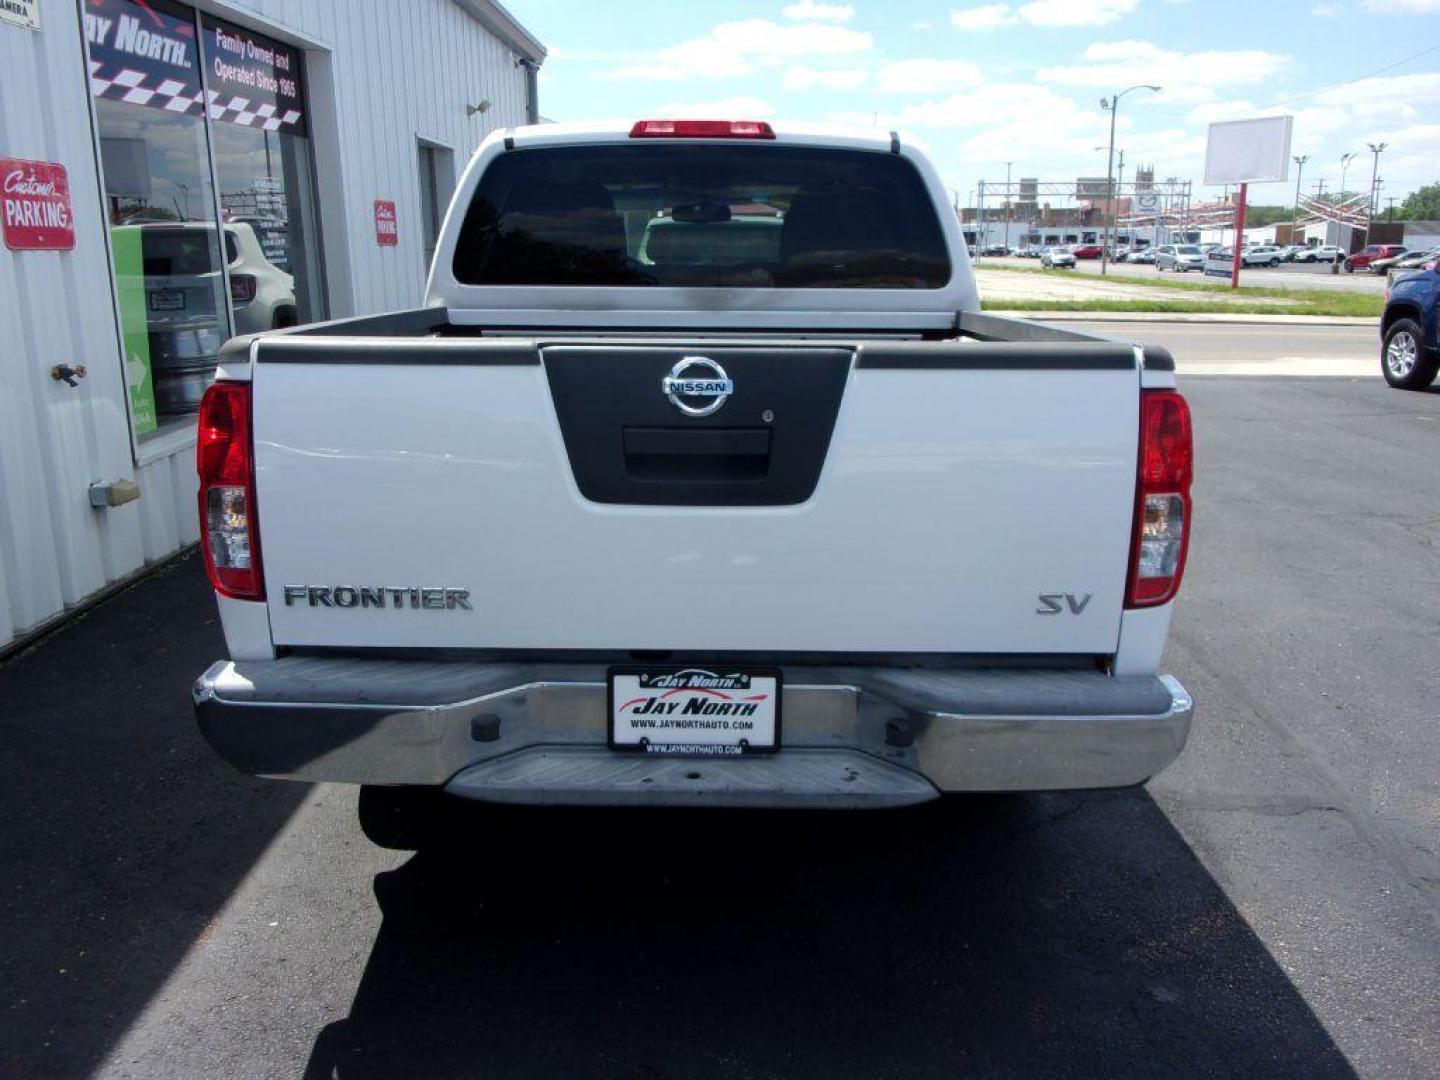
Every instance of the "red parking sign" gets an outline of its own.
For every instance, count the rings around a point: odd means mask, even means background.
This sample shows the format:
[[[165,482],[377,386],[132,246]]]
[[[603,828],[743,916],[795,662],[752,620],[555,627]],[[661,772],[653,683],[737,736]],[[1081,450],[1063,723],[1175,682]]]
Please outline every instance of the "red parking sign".
[[[0,158],[0,221],[6,246],[12,250],[70,250],[74,248],[74,226],[67,172],[64,166],[57,163],[5,158]]]
[[[388,200],[378,200],[374,200],[374,215],[377,244],[384,246],[395,246],[398,242],[398,228],[395,202]]]

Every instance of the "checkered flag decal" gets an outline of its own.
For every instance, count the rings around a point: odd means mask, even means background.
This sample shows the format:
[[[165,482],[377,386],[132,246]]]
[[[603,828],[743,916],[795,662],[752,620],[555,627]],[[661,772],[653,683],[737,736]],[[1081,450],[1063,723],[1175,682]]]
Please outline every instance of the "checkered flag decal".
[[[189,91],[185,83],[170,78],[158,79],[143,72],[123,67],[108,77],[103,70],[103,64],[93,60],[89,62],[91,91],[94,96],[119,100],[134,104],[149,106],[179,113],[198,113],[202,96],[197,92]]]
[[[276,131],[283,125],[293,125],[301,116],[301,111],[290,109],[280,112],[275,105],[268,103],[258,104],[251,108],[252,103],[249,99],[234,95],[226,101],[217,91],[209,91],[209,113],[212,120],[222,120],[244,126],[255,126],[267,131]]]
[[[203,101],[208,99],[210,119],[270,131],[296,124],[303,114],[297,109],[281,110],[271,103],[254,103],[249,99],[235,95],[227,97],[213,90],[206,94],[190,90],[185,83],[169,78],[161,78],[128,68],[121,68],[112,74],[105,72],[103,63],[93,60],[89,62],[91,91],[95,97],[113,99],[181,114],[199,115]]]

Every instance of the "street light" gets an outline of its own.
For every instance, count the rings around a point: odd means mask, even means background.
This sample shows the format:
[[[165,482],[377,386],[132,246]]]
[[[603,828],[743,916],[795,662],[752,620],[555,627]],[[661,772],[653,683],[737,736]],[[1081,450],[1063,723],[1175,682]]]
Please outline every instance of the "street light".
[[[1342,167],[1342,179],[1339,194],[1340,199],[1343,203],[1346,193],[1346,176],[1350,162],[1358,155],[1356,152],[1349,152],[1342,155],[1340,160]]]
[[[1309,155],[1295,155],[1292,159],[1297,165],[1295,212],[1294,220],[1292,225],[1291,244],[1297,244],[1298,226],[1298,221],[1300,210],[1301,180],[1304,164],[1308,161]]]
[[[1163,87],[1147,84],[1138,84],[1127,88],[1108,99],[1102,98],[1100,104],[1101,108],[1109,111],[1111,116],[1107,171],[1107,216],[1104,240],[1102,247],[1102,276],[1108,272],[1108,255],[1110,247],[1111,231],[1110,224],[1114,216],[1115,189],[1114,184],[1114,149],[1116,118],[1119,100],[1134,90],[1143,89],[1159,92]]]

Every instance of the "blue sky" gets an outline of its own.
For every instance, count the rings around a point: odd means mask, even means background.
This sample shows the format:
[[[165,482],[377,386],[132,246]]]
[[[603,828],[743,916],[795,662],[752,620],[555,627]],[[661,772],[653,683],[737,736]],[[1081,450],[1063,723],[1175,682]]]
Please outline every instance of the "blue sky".
[[[511,0],[510,9],[552,50],[541,73],[541,112],[551,120],[620,120],[684,114],[724,118],[774,118],[898,129],[930,152],[947,184],[966,199],[978,179],[1003,180],[1008,160],[1015,175],[1057,180],[1104,174],[1108,116],[1097,105],[1101,97],[1139,82],[1163,85],[1161,94],[1137,91],[1122,100],[1116,145],[1126,150],[1126,174],[1137,164],[1154,163],[1157,177],[1202,178],[1207,123],[1283,111],[1295,115],[1293,152],[1311,155],[1302,179],[1307,192],[1323,176],[1330,191],[1340,184],[1342,153],[1360,151],[1346,178],[1350,191],[1368,188],[1371,161],[1366,142],[1389,143],[1380,163],[1384,199],[1440,179],[1440,0],[1037,0],[948,4],[911,0],[729,0],[725,4],[576,0]],[[1294,168],[1289,183],[1253,188],[1252,202],[1288,203],[1294,198]]]

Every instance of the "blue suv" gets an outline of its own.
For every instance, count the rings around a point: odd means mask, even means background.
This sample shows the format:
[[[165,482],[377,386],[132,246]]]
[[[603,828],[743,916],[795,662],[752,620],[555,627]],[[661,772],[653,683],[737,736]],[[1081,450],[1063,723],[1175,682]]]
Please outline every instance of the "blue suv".
[[[1382,374],[1391,387],[1410,390],[1424,390],[1434,381],[1440,368],[1440,278],[1440,266],[1432,265],[1425,269],[1396,278],[1387,291],[1387,301],[1380,325]]]

